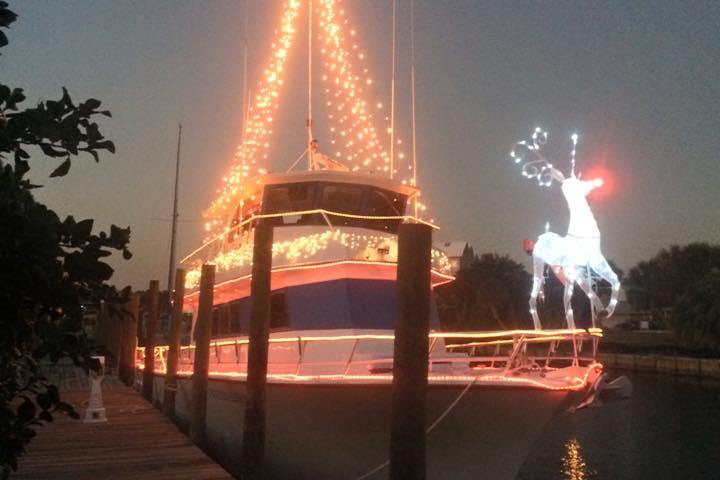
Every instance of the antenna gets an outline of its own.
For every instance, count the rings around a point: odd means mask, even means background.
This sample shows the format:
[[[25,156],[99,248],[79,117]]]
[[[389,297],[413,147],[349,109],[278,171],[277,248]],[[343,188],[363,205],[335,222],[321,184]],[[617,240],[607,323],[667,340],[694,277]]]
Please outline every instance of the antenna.
[[[410,5],[410,37],[411,59],[411,110],[412,132],[412,166],[413,174],[412,181],[414,187],[417,187],[417,168],[416,145],[416,121],[415,102],[416,98],[415,93],[415,48],[414,25],[414,0],[411,0]],[[414,197],[414,214],[415,218],[418,218],[418,197],[417,193]]]
[[[575,178],[575,173],[576,153],[576,147],[578,139],[578,134],[574,132],[571,136],[572,145],[571,156],[571,176]]]
[[[312,0],[308,0],[308,110],[307,125],[308,143],[307,147],[308,157],[308,169],[312,171],[313,165],[313,149],[312,142],[313,144],[312,125],[312,14],[313,4]]]

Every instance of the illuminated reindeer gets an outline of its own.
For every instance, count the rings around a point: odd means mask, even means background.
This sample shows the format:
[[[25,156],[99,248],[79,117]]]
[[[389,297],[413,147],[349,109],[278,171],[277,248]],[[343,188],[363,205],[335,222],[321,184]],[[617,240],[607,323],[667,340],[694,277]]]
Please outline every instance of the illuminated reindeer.
[[[595,327],[595,312],[604,312],[608,317],[612,315],[616,306],[620,283],[616,275],[602,254],[600,245],[601,235],[595,219],[585,197],[594,189],[602,185],[602,179],[582,180],[575,173],[575,155],[578,135],[572,134],[571,170],[568,179],[544,157],[540,150],[547,140],[547,133],[536,127],[530,141],[519,141],[510,155],[517,164],[522,164],[522,174],[527,177],[536,179],[541,186],[550,187],[554,181],[559,182],[570,211],[570,218],[567,233],[564,237],[548,231],[538,237],[533,249],[533,284],[529,303],[535,329],[542,329],[536,306],[538,294],[543,299],[544,268],[547,264],[564,286],[564,305],[568,328],[576,329],[571,302],[575,283],[579,285],[589,298],[593,311],[592,320]],[[612,292],[609,303],[606,308],[593,289],[593,273],[611,284]]]

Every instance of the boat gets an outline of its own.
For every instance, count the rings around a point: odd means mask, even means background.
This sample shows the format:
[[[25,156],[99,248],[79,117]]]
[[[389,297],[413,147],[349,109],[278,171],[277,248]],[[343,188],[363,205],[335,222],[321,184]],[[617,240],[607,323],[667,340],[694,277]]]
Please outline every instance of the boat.
[[[268,478],[357,478],[383,463],[388,453],[394,333],[397,229],[402,222],[423,221],[406,214],[407,203],[418,190],[381,177],[345,172],[313,170],[260,176],[253,183],[257,188],[247,191],[247,213],[238,215],[227,231],[184,259],[184,265],[198,264],[188,276],[184,307],[193,321],[197,319],[199,284],[198,270],[204,250],[212,250],[218,272],[214,292],[213,335],[210,352],[208,422],[209,451],[234,473],[240,469],[236,453],[241,441],[247,368],[253,224],[260,220],[274,222],[271,312],[267,383],[268,439],[266,471]],[[593,360],[600,329],[570,329],[450,332],[441,329],[435,307],[431,312],[428,409],[428,478],[472,478],[482,474],[492,478],[514,478],[531,446],[551,418],[569,401],[569,394],[583,391],[602,374],[602,366]],[[181,425],[187,425],[195,344],[181,346],[176,417]],[[454,280],[450,262],[442,251],[433,249],[431,279],[434,287]],[[161,402],[168,347],[160,346],[155,349],[156,373],[155,398]],[[138,367],[144,365],[144,349],[138,349]],[[383,478],[385,471],[366,478]]]
[[[232,472],[239,472],[238,456],[246,395],[251,268],[253,231],[259,221],[273,226],[270,331],[267,376],[267,439],[265,472],[267,478],[386,478],[389,440],[396,288],[398,227],[404,223],[423,223],[437,230],[437,225],[419,216],[419,190],[414,177],[403,181],[394,176],[393,155],[383,150],[372,127],[360,126],[370,139],[354,165],[352,156],[322,154],[310,130],[306,152],[308,170],[272,173],[257,165],[262,157],[257,146],[265,144],[266,131],[260,125],[274,94],[292,29],[289,25],[297,15],[301,3],[291,0],[285,6],[278,47],[254,103],[249,109],[239,157],[219,195],[206,212],[208,238],[179,262],[187,271],[184,302],[187,343],[181,347],[176,421],[186,427],[194,353],[194,327],[197,322],[201,265],[207,261],[216,265],[209,375],[208,424],[208,451]],[[594,360],[601,329],[523,329],[504,331],[444,331],[432,303],[427,409],[429,478],[513,478],[545,425],[568,401],[569,395],[586,390],[602,373],[602,366]],[[455,272],[446,252],[433,247],[429,289],[453,281]],[[168,346],[155,347],[155,400],[162,401]],[[332,35],[326,24],[340,25],[335,0],[322,0],[317,8],[321,32]],[[138,372],[144,364],[144,348],[137,349]],[[375,167],[363,168],[363,157],[379,161]],[[332,57],[341,62],[342,52]]]

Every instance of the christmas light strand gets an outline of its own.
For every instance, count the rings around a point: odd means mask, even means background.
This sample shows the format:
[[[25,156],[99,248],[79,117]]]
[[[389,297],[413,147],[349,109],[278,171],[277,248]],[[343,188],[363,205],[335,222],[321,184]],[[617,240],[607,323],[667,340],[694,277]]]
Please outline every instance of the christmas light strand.
[[[272,253],[273,259],[283,257],[287,263],[296,263],[311,260],[322,252],[333,246],[340,246],[350,250],[349,256],[355,259],[372,262],[380,261],[397,262],[397,237],[389,235],[376,235],[345,232],[340,229],[328,230],[324,232],[298,237],[291,240],[281,241],[273,243]],[[253,243],[249,242],[243,244],[232,250],[220,253],[213,258],[211,263],[215,263],[217,271],[227,271],[235,268],[248,267],[252,266]],[[440,272],[447,273],[451,272],[451,266],[447,255],[440,250],[432,249],[432,268]],[[186,272],[186,288],[191,289],[195,288],[199,285],[201,266],[199,265]]]
[[[248,177],[264,173],[270,145],[269,138],[273,132],[273,125],[279,104],[280,90],[283,85],[286,63],[296,30],[295,23],[298,16],[300,0],[288,0],[283,7],[280,29],[276,31],[277,38],[272,44],[272,51],[268,66],[264,71],[249,108],[244,138],[237,150],[234,161],[229,173],[223,179],[224,184],[218,191],[219,196],[211,205],[205,213],[211,231],[224,225],[227,216],[236,206],[233,200],[243,189]]]

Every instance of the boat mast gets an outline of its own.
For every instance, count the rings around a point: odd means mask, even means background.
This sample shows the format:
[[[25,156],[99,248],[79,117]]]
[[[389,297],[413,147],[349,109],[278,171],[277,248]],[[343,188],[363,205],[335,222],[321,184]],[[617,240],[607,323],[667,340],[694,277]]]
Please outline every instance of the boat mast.
[[[308,0],[308,108],[307,125],[308,142],[307,146],[308,164],[308,170],[313,170],[313,153],[312,116],[312,11],[313,7],[312,0]]]
[[[416,146],[416,119],[415,102],[416,98],[415,93],[415,47],[414,24],[414,0],[411,0],[410,5],[410,37],[411,59],[411,109],[412,131],[412,162],[413,178],[412,176],[413,187],[417,187],[417,169]],[[414,215],[417,220],[418,217],[418,193],[416,192],[414,196]]]
[[[391,98],[390,131],[390,169],[389,176],[392,180],[394,176],[394,154],[395,112],[395,72],[396,64],[395,66],[396,46],[396,0],[393,0],[392,9],[392,42],[391,81]]]
[[[176,245],[177,221],[179,216],[178,211],[178,192],[179,178],[180,156],[182,126],[180,122],[178,125],[178,134],[176,158],[176,163],[174,189],[174,194],[172,220],[170,250],[168,281],[168,289],[169,297],[172,298],[172,293],[174,289],[174,275],[175,265]]]

